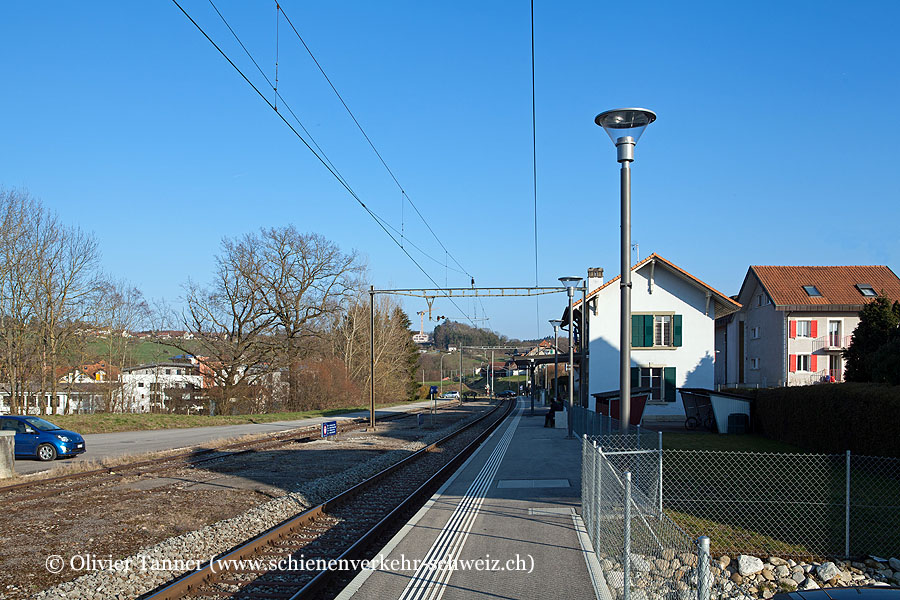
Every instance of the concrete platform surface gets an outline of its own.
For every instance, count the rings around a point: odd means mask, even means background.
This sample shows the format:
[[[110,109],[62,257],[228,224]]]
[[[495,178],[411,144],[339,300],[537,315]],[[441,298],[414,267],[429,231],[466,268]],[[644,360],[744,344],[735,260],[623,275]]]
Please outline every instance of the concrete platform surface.
[[[341,600],[378,598],[411,600],[421,598],[453,600],[485,598],[500,599],[591,598],[597,597],[576,530],[576,511],[580,511],[581,444],[577,439],[565,440],[566,430],[543,428],[545,408],[536,410],[536,416],[530,416],[530,403],[520,399],[517,409],[377,555],[371,569],[362,571],[337,598]]]

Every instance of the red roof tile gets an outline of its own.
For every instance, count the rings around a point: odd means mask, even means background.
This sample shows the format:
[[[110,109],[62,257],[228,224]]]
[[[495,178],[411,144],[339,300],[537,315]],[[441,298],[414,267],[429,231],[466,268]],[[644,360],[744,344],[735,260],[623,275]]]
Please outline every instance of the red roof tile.
[[[873,266],[751,266],[750,270],[755,273],[760,282],[776,305],[863,305],[868,299],[856,288],[856,284],[867,284],[872,286],[877,294],[883,292],[891,299],[900,300],[900,280],[889,267],[882,265]],[[817,297],[810,297],[802,287],[812,285],[822,294]]]

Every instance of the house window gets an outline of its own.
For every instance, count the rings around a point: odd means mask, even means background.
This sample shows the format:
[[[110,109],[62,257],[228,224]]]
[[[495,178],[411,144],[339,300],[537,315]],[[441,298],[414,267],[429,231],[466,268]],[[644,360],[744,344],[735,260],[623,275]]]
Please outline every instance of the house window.
[[[682,315],[664,314],[637,314],[632,316],[632,340],[631,344],[633,348],[673,348],[682,346]]]
[[[170,375],[171,373],[171,369],[165,369],[165,373],[166,375]]]
[[[750,359],[751,365],[751,369],[756,370],[760,369],[759,368],[759,358],[752,358]]]
[[[754,339],[759,339],[760,337],[760,327],[756,326],[758,327],[755,327],[751,328],[751,338]]]
[[[761,294],[757,296],[757,306],[762,306],[763,304],[763,295]]]
[[[811,337],[811,321],[796,321],[796,333],[797,337]]]
[[[877,292],[874,289],[872,285],[866,284],[856,284],[856,287],[861,294],[866,297],[873,297],[877,296]]]
[[[649,389],[650,393],[649,401],[654,402],[674,402],[676,399],[675,367],[632,367],[632,387],[639,388]]]
[[[819,297],[822,295],[817,288],[813,285],[806,285],[802,287],[809,297]]]
[[[797,354],[797,371],[810,371],[810,355],[806,354]]]
[[[662,401],[664,397],[664,393],[662,385],[662,368],[640,368],[640,388],[651,388],[651,395],[650,400],[655,401]]]
[[[672,315],[654,315],[654,346],[671,346]]]
[[[142,382],[138,382],[137,387],[142,388],[140,387],[144,387],[144,383]]]

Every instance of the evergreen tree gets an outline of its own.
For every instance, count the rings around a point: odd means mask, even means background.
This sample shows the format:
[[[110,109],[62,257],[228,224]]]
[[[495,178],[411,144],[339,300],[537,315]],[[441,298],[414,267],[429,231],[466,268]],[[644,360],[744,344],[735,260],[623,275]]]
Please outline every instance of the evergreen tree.
[[[892,302],[886,296],[880,295],[864,306],[860,313],[860,321],[853,333],[851,344],[844,352],[844,357],[847,361],[846,376],[847,381],[864,382],[886,382],[892,379],[899,384],[900,380],[900,334],[897,329],[900,322],[900,302]]]

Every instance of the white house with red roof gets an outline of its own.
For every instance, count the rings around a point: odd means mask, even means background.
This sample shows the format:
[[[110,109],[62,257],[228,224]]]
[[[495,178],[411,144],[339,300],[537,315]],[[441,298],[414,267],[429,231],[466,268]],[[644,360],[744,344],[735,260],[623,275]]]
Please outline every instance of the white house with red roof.
[[[883,293],[893,300],[900,300],[900,280],[886,265],[870,266],[749,266],[737,298],[744,308],[719,320],[716,329],[716,348],[719,360],[716,371],[716,384],[723,387],[803,385],[843,380],[845,363],[841,352],[848,347],[859,320],[858,314],[866,302]]]
[[[654,253],[632,267],[632,342],[631,359],[632,387],[651,388],[651,396],[644,413],[644,420],[684,420],[685,414],[680,396],[675,390],[680,387],[713,388],[715,377],[715,320],[739,310],[740,304],[664,258]],[[589,269],[587,306],[588,307],[589,371],[588,384],[590,395],[619,389],[619,361],[620,289],[617,276],[604,284],[601,269]],[[589,408],[596,406],[592,397]]]

